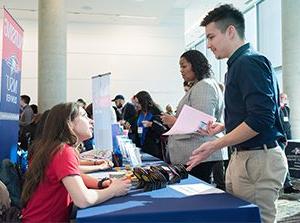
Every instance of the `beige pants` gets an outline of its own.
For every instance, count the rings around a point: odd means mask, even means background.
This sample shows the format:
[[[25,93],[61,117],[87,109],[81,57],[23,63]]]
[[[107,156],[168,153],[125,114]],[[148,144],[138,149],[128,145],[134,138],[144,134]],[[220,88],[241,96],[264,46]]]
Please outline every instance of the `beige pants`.
[[[279,146],[273,149],[234,152],[231,157],[229,165],[226,174],[226,191],[238,197],[246,200],[259,206],[262,222],[267,223],[272,223],[276,221],[276,206],[275,202],[278,198],[280,189],[282,188],[286,175],[288,166],[287,165],[287,160],[285,154]]]

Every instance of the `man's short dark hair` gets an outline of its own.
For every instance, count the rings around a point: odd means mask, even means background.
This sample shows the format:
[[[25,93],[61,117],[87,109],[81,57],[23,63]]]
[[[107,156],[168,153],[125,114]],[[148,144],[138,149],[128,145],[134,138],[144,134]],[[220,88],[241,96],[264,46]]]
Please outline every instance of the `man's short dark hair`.
[[[206,26],[212,22],[215,22],[218,27],[221,31],[223,33],[225,32],[227,28],[231,25],[233,25],[237,31],[240,38],[244,40],[245,32],[245,21],[242,12],[237,9],[230,4],[224,4],[214,9],[208,13],[201,23],[201,26]]]
[[[21,96],[21,101],[22,99],[24,103],[29,104],[31,99],[30,98],[28,95],[21,95],[20,98]]]

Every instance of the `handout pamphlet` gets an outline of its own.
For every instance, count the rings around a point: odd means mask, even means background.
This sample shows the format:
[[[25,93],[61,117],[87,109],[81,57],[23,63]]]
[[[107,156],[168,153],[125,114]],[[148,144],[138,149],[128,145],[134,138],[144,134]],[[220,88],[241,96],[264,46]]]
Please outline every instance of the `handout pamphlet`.
[[[169,131],[163,134],[164,135],[165,135],[187,134],[196,132],[199,128],[206,128],[207,123],[210,121],[216,121],[216,118],[198,110],[191,107],[187,105],[184,105],[176,121],[172,127]]]

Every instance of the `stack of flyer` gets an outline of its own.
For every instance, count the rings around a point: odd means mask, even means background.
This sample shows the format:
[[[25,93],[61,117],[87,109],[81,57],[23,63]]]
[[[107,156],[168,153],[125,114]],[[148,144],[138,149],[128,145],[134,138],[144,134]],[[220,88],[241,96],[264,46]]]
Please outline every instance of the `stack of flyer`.
[[[118,135],[116,136],[118,144],[118,145],[122,154],[123,158],[128,160],[132,167],[141,166],[142,164],[141,156],[140,152],[140,148],[136,147],[136,145],[126,136],[122,135]]]

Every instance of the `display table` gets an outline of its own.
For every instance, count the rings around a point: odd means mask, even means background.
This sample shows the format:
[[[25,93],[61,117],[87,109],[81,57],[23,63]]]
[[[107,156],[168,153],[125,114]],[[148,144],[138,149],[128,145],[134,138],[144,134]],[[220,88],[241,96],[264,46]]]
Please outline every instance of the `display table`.
[[[127,196],[114,198],[96,206],[77,210],[76,222],[151,222],[155,223],[162,222],[260,222],[260,216],[258,207],[224,192],[217,191],[217,189],[212,188],[198,195],[188,196],[183,193],[176,190],[169,186],[165,188],[149,192],[131,191]],[[180,185],[202,184],[205,186],[206,184],[196,178],[189,176],[189,178],[181,181]]]

